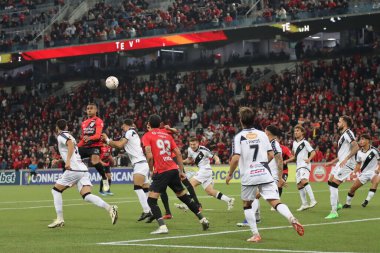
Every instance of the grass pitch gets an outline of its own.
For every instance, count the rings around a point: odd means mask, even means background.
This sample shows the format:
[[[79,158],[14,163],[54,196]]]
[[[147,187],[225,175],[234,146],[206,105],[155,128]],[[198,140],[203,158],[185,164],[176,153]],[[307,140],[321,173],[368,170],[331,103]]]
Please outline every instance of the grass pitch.
[[[40,252],[89,252],[93,253],[116,252],[152,252],[156,253],[167,252],[244,252],[248,251],[259,252],[380,252],[379,232],[380,222],[380,197],[376,195],[366,208],[360,207],[369,189],[368,184],[357,192],[352,204],[352,208],[342,210],[338,219],[330,221],[323,219],[330,211],[328,187],[326,183],[311,183],[319,204],[314,208],[300,213],[295,210],[300,206],[299,195],[293,182],[284,191],[282,199],[305,227],[305,236],[299,237],[282,216],[275,212],[270,211],[269,205],[261,200],[262,223],[258,225],[263,239],[261,243],[256,244],[245,242],[250,236],[249,229],[236,227],[236,223],[244,219],[241,201],[239,197],[240,185],[234,184],[227,186],[221,183],[214,186],[225,194],[236,198],[235,206],[232,211],[228,211],[225,202],[206,196],[201,187],[196,189],[204,208],[204,214],[210,221],[211,226],[209,231],[202,231],[201,226],[193,214],[176,209],[173,204],[179,202],[170,191],[169,196],[174,218],[167,221],[169,235],[149,235],[157,226],[156,221],[151,224],[140,223],[136,221],[142,211],[131,185],[112,185],[114,196],[101,197],[108,202],[119,206],[119,222],[113,227],[108,215],[104,210],[84,202],[75,188],[67,190],[63,195],[65,224],[64,228],[50,229],[46,226],[56,217],[50,192],[51,186],[0,186],[0,252]],[[350,182],[346,182],[340,188],[340,202],[344,203]]]

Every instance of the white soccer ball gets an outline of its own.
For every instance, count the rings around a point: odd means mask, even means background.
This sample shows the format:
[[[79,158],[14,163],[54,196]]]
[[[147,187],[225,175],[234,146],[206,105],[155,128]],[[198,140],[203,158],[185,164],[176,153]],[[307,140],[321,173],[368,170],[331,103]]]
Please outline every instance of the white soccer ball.
[[[117,88],[119,84],[119,80],[114,76],[110,76],[106,79],[105,83],[107,88],[111,89],[115,89]]]

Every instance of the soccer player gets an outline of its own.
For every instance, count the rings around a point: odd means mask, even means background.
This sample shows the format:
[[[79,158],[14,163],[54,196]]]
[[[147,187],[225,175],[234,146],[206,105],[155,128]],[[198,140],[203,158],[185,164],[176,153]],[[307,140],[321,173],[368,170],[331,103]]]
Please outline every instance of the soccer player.
[[[141,221],[146,219],[152,217],[149,206],[147,200],[147,195],[149,187],[149,167],[141,145],[141,141],[136,129],[134,127],[133,121],[130,119],[125,119],[122,125],[122,128],[124,132],[124,137],[117,141],[109,139],[107,135],[103,133],[101,138],[110,146],[116,148],[125,150],[132,164],[133,170],[133,174],[134,190],[138,198],[143,211],[138,221]]]
[[[30,184],[31,180],[37,176],[37,172],[36,172],[38,167],[37,165],[37,161],[35,157],[32,157],[31,160],[31,164],[27,167],[31,170],[30,171],[27,178],[27,183]]]
[[[371,146],[371,137],[367,134],[363,134],[360,138],[360,142],[359,144],[361,148],[358,152],[356,156],[356,160],[357,164],[355,168],[355,172],[361,171],[360,175],[355,181],[348,193],[345,206],[344,204],[342,208],[351,208],[351,203],[357,189],[358,189],[362,186],[368,182],[372,183],[371,187],[369,191],[366,200],[362,204],[363,207],[366,207],[374,195],[377,189],[380,179],[379,173],[380,171],[380,155],[379,150]]]
[[[338,154],[336,158],[325,164],[328,166],[333,164],[338,161],[338,162],[332,170],[329,179],[328,183],[330,190],[330,201],[332,209],[329,215],[324,218],[326,219],[334,219],[339,217],[337,210],[342,207],[338,204],[339,199],[339,195],[338,188],[341,183],[346,180],[353,171],[355,167],[355,156],[359,149],[358,143],[356,142],[354,134],[350,129],[352,125],[352,119],[348,116],[340,116],[338,123],[338,130],[340,131],[341,135],[338,142]]]
[[[157,203],[160,193],[165,191],[168,185],[172,189],[178,198],[187,205],[190,210],[197,216],[205,231],[209,228],[209,221],[204,217],[192,198],[188,195],[181,182],[180,178],[185,178],[182,155],[172,137],[164,131],[159,129],[161,118],[157,115],[150,115],[148,122],[148,126],[152,129],[143,136],[142,140],[150,170],[153,171],[152,181],[149,193],[148,202],[154,217],[157,221],[159,225],[159,228],[150,234],[163,234],[168,233],[168,229],[162,216],[161,211]],[[177,158],[178,165],[173,161],[172,152],[174,152]]]
[[[190,164],[194,163],[198,166],[199,170],[194,177],[190,178],[190,182],[193,188],[196,188],[200,183],[207,194],[214,197],[227,203],[227,209],[231,210],[233,207],[235,199],[229,197],[218,191],[213,188],[214,183],[212,177],[212,169],[210,163],[210,158],[213,158],[215,160],[215,164],[220,164],[220,160],[218,156],[205,147],[200,145],[198,139],[195,137],[191,137],[189,141],[188,155],[187,159],[182,162],[185,164]]]
[[[242,126],[243,130],[235,135],[232,147],[232,157],[230,163],[229,173],[226,178],[226,183],[229,184],[234,172],[239,164],[241,179],[241,197],[243,201],[244,213],[253,235],[246,241],[253,242],[257,242],[261,241],[261,237],[258,231],[255,218],[255,214],[257,207],[256,192],[258,191],[263,198],[292,224],[297,233],[302,236],[304,233],[304,228],[292,214],[288,207],[284,204],[280,202],[277,186],[271,174],[267,163],[274,157],[273,151],[267,135],[263,132],[253,128],[255,115],[252,109],[245,107],[241,107],[239,111],[240,122]]]
[[[87,166],[83,163],[77,147],[76,141],[67,130],[67,122],[63,119],[59,119],[56,124],[58,147],[59,152],[62,158],[65,162],[65,170],[62,176],[55,184],[51,191],[54,199],[54,204],[57,215],[57,219],[47,226],[50,228],[63,227],[64,225],[63,210],[62,206],[63,202],[62,197],[62,193],[68,188],[76,184],[79,192],[84,200],[104,209],[108,212],[111,218],[112,224],[115,224],[118,218],[118,209],[116,205],[111,206],[96,195],[91,194],[92,186]]]
[[[294,133],[295,139],[293,143],[292,152],[293,156],[284,162],[287,164],[292,161],[296,160],[296,181],[299,192],[301,199],[301,206],[296,211],[302,211],[307,209],[312,208],[317,204],[311,187],[309,183],[309,178],[311,169],[311,165],[310,163],[316,153],[310,144],[304,137],[305,133],[305,129],[300,125],[296,125],[294,129]],[[308,204],[307,199],[307,194],[310,199],[310,204]]]
[[[103,142],[103,146],[101,148],[100,159],[100,163],[104,166],[104,170],[107,178],[108,180],[109,186],[111,187],[112,180],[112,175],[110,169],[111,165],[115,164],[112,156],[112,148],[104,143]],[[113,196],[114,195],[111,191],[109,187],[109,190],[108,191],[104,191],[103,188],[103,182],[101,179],[100,184],[100,189],[99,193],[104,196],[107,195]]]
[[[104,126],[103,122],[97,115],[97,105],[94,103],[88,103],[86,110],[88,118],[82,122],[81,129],[82,131],[80,141],[78,144],[80,156],[82,157],[82,159],[90,157],[90,162],[95,168],[101,176],[103,184],[103,191],[109,191],[109,184],[108,179],[105,172],[104,167],[100,162],[100,147],[103,145],[101,141],[101,134]]]
[[[284,181],[284,184],[280,187],[279,188],[279,194],[281,198],[281,196],[283,191],[283,187],[286,187],[286,183],[288,176],[288,165],[284,163],[283,166],[283,172],[282,177]],[[282,152],[283,161],[287,160],[288,159],[292,156],[291,151],[287,146],[280,144],[280,145]]]

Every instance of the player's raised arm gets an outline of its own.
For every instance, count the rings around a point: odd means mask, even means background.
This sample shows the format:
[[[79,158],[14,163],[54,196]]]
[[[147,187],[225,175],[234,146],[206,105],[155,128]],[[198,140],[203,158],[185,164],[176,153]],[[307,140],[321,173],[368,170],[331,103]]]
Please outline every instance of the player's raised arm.
[[[106,145],[108,145],[114,148],[123,149],[126,144],[128,143],[128,139],[124,138],[122,138],[118,141],[115,141],[111,139],[104,133],[101,136],[102,140],[108,144]]]

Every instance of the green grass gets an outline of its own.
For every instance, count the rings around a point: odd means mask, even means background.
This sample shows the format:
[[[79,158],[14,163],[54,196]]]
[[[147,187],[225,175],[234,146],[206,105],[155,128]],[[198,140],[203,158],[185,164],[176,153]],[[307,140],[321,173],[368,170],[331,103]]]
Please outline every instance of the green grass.
[[[209,231],[203,232],[195,216],[190,212],[185,213],[172,206],[177,200],[170,192],[170,201],[174,218],[168,221],[169,235],[152,236],[148,234],[157,227],[156,223],[148,224],[135,222],[141,213],[141,209],[131,185],[115,185],[111,187],[116,196],[103,198],[108,202],[118,204],[120,215],[118,223],[112,227],[108,214],[104,210],[83,202],[76,189],[69,189],[64,194],[64,204],[65,228],[48,229],[47,226],[55,216],[50,190],[52,186],[0,186],[0,252],[89,252],[93,253],[102,252],[182,252],[243,252],[242,250],[210,249],[197,249],[149,246],[149,247],[125,245],[98,245],[99,242],[112,242],[174,236],[202,234],[202,236],[135,242],[139,244],[180,245],[189,246],[242,248],[249,249],[279,249],[283,250],[349,252],[380,252],[379,234],[380,220],[364,221],[330,225],[327,223],[374,218],[379,218],[380,198],[376,195],[365,209],[360,205],[367,195],[368,184],[358,191],[353,201],[352,209],[340,211],[340,218],[333,221],[326,221],[324,218],[330,211],[328,187],[326,183],[312,183],[318,203],[316,208],[299,213],[295,211],[300,205],[299,196],[292,182],[284,192],[282,199],[303,224],[320,224],[316,226],[305,226],[305,237],[299,237],[283,217],[275,212],[271,212],[268,204],[261,201],[262,222],[259,226],[263,239],[262,243],[254,244],[244,241],[251,235],[247,228],[237,228],[235,224],[243,219],[242,205],[239,199],[240,185],[236,184],[228,186],[219,183],[215,187],[228,195],[233,195],[237,200],[233,211],[226,212],[226,203],[206,196],[201,187],[196,189],[205,210],[204,215],[210,219],[211,227]],[[344,202],[350,183],[343,183],[340,192],[340,201]],[[213,235],[206,234],[222,231],[239,231]],[[285,227],[276,229],[270,227]]]

